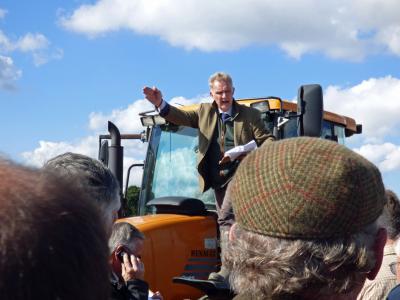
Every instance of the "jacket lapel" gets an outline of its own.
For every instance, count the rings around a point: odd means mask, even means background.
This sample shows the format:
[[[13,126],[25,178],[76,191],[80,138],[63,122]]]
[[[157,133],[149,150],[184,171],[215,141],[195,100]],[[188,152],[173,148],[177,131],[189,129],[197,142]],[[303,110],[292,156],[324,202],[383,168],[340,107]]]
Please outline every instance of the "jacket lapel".
[[[213,137],[214,131],[217,126],[218,118],[218,111],[213,104],[209,112],[209,116],[207,119],[208,123],[206,129],[205,134],[208,141],[211,141],[212,137]]]
[[[214,131],[217,126],[218,117],[217,113],[217,109],[214,104],[210,105],[203,105],[204,108],[199,117],[199,141],[200,159],[202,159],[206,153],[208,149],[213,137]]]

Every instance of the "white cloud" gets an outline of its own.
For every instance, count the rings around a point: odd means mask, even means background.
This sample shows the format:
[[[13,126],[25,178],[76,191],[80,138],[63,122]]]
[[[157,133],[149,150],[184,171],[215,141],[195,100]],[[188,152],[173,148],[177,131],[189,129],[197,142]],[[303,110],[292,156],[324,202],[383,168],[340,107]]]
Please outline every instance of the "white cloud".
[[[399,138],[400,119],[398,115],[400,111],[400,101],[397,100],[400,93],[400,79],[389,76],[381,78],[371,78],[351,87],[343,88],[336,86],[329,86],[326,90],[324,97],[324,101],[325,109],[334,112],[353,117],[357,123],[363,124],[363,134],[357,139],[361,141],[361,146],[353,149],[376,164],[382,172],[400,171],[400,145],[396,145],[392,142]]]
[[[21,154],[25,164],[36,167],[42,167],[45,162],[58,155],[67,152],[71,152],[83,154],[97,159],[98,155],[98,136],[94,133],[93,135],[83,138],[77,142],[69,142],[63,141],[59,142],[45,141],[39,141],[39,147],[32,151],[28,151]],[[123,146],[125,147],[124,151],[125,155],[124,160],[124,175],[125,175],[129,166],[133,163],[139,163],[143,161],[146,145],[138,141],[127,143]],[[142,170],[139,168],[132,173],[130,182],[136,185],[140,185]],[[107,133],[106,131],[101,133]]]
[[[15,89],[15,81],[19,79],[22,75],[22,71],[17,69],[14,65],[14,63],[11,57],[4,56],[0,55],[0,88],[3,89],[7,90],[11,90]]]
[[[59,48],[50,48],[50,42],[43,34],[35,33],[37,34],[28,33],[21,37],[17,40],[15,42],[11,42],[4,33],[0,32],[0,45],[4,44],[3,45],[3,49],[7,52],[19,51],[32,54],[33,62],[35,66],[40,66],[47,63],[52,60],[57,60],[63,58],[63,50]]]
[[[244,0],[232,0],[228,3],[209,0],[175,1],[171,0],[99,0],[93,4],[81,6],[71,13],[60,17],[60,23],[67,29],[94,37],[118,30],[128,29],[140,34],[157,36],[174,46],[190,49],[194,48],[206,51],[228,51],[251,45],[277,45],[290,56],[299,58],[306,53],[321,52],[330,57],[354,60],[360,60],[369,54],[384,50],[400,56],[399,26],[400,20],[400,2],[396,0],[354,0],[350,1],[340,0],[327,1],[309,0],[286,1]]]
[[[93,157],[97,157],[98,145],[98,138],[95,136],[88,136],[75,143],[67,142],[63,142],[39,141],[39,147],[29,152],[25,152],[21,154],[24,159],[26,164],[37,167],[41,167],[48,160],[53,157],[62,153],[69,152],[74,152],[79,153]]]
[[[358,123],[363,124],[363,135],[366,140],[381,142],[386,138],[390,136],[395,136],[400,134],[397,130],[400,125],[400,120],[399,116],[400,108],[400,102],[398,98],[400,94],[400,79],[389,76],[381,78],[371,78],[360,83],[352,87],[347,88],[343,88],[335,86],[329,86],[326,90],[324,97],[324,101],[325,109],[354,117]]]
[[[396,25],[383,29],[377,36],[377,40],[383,44],[386,44],[389,50],[393,53],[399,56],[400,56],[400,25]]]
[[[0,51],[7,53],[16,51],[27,52],[37,53],[37,51],[44,50],[49,48],[50,44],[49,40],[42,34],[38,33],[32,34],[34,33],[28,33],[14,41],[10,40],[10,39],[4,32],[0,30]]]
[[[364,145],[359,148],[354,149],[355,151],[364,156],[374,163],[379,167],[381,171],[386,172],[400,170],[400,146],[389,143],[382,144],[368,144]]]
[[[7,36],[0,30],[0,51],[3,52],[11,52],[14,48],[13,44],[12,44]]]
[[[31,33],[29,32],[20,37],[15,39],[10,39],[0,28],[0,89],[11,89],[15,88],[15,81],[21,76],[22,72],[14,67],[14,63],[11,57],[9,57],[12,53],[18,51],[24,53],[28,53],[32,55],[34,65],[37,66],[43,65],[51,60],[61,59],[63,57],[63,53],[62,49],[51,47],[51,43],[46,37],[46,36],[40,33]],[[4,18],[7,12],[3,9],[0,8],[0,19]]]
[[[142,126],[140,120],[138,116],[139,112],[153,109],[152,105],[146,100],[141,99],[136,101],[131,104],[126,108],[122,109],[117,109],[113,110],[110,114],[97,113],[95,112],[90,114],[89,127],[92,130],[99,130],[100,128],[104,128],[107,124],[107,120],[109,120],[116,124],[119,128],[121,132],[130,132],[142,130]]]
[[[46,48],[48,47],[50,43],[46,37],[42,34],[37,34],[27,33],[27,34],[17,40],[14,46],[16,50],[17,49],[23,52],[30,52]]]

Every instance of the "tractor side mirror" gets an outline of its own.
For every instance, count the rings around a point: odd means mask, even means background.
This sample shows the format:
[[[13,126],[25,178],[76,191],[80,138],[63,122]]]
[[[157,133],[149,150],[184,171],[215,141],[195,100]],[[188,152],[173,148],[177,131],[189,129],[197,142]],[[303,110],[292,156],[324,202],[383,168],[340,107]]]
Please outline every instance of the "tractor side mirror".
[[[323,114],[323,95],[321,86],[317,84],[311,84],[309,85],[303,85],[299,88],[297,101],[299,118],[298,123],[298,135],[301,136],[321,137]]]

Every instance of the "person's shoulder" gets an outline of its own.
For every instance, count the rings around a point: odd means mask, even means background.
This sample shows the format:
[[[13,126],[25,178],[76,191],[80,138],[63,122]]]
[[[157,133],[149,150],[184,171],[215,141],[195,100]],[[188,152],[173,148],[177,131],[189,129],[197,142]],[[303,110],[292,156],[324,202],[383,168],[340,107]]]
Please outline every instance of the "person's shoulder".
[[[212,110],[215,109],[215,106],[213,106],[213,103],[203,102],[204,103],[200,103],[199,106],[198,111],[200,112],[204,112],[208,113]]]
[[[206,108],[211,108],[213,107],[213,103],[211,102],[201,102],[199,105],[199,107]]]
[[[239,103],[238,101],[234,100],[234,104],[237,109],[239,109],[249,111],[258,111],[258,110],[250,106],[243,104]]]

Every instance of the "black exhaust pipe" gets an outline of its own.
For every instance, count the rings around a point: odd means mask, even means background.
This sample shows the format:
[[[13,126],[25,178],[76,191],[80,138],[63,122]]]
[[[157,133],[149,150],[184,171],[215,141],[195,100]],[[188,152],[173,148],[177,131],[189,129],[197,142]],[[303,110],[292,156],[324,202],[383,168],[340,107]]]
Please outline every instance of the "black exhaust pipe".
[[[110,134],[111,138],[111,144],[109,148],[108,166],[111,172],[114,174],[118,181],[120,187],[121,203],[121,209],[119,213],[120,215],[124,209],[126,205],[125,200],[122,196],[123,172],[123,148],[121,145],[121,136],[118,128],[112,122],[108,121],[108,130]]]

